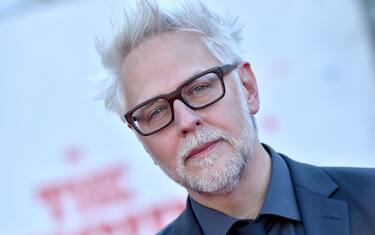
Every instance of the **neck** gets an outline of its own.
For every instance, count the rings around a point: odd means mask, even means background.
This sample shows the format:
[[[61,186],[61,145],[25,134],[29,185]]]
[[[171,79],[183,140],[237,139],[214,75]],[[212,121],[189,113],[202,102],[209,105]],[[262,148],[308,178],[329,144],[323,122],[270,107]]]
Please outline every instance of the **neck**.
[[[271,162],[270,157],[267,152],[258,140],[255,141],[253,154],[249,159],[246,166],[243,170],[238,184],[232,192],[221,195],[208,195],[200,194],[189,190],[189,195],[195,200],[205,206],[217,210],[235,218],[242,219],[255,219],[259,213],[262,207],[270,178],[271,172]]]

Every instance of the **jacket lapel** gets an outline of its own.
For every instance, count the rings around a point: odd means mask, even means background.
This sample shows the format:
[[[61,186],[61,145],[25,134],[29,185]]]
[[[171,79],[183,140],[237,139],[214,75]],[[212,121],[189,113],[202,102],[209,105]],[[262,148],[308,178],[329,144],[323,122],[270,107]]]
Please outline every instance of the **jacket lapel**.
[[[321,169],[317,167],[296,162],[280,154],[286,161],[289,167],[295,190],[296,195],[303,221],[306,234],[309,235],[350,235],[348,206],[346,202],[330,198],[332,195],[338,188],[337,184]]]

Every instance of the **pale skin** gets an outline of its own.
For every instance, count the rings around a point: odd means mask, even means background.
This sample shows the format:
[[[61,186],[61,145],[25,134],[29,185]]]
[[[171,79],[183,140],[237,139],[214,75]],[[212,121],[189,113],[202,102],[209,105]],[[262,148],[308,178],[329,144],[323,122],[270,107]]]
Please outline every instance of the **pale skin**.
[[[148,99],[158,95],[171,92],[183,82],[194,74],[222,64],[210,55],[198,36],[190,33],[175,32],[157,35],[144,42],[130,53],[124,60],[121,73],[123,88],[125,92],[125,111]],[[248,110],[252,114],[257,113],[259,108],[259,97],[255,77],[248,62],[241,62],[237,68],[241,84],[237,86],[229,73],[225,79],[227,93],[220,101],[204,109],[194,111],[190,109],[180,101],[176,100],[173,105],[175,118],[171,125],[159,132],[147,137],[136,134],[148,153],[157,161],[165,165],[170,169],[176,169],[176,156],[186,136],[203,127],[220,128],[231,134],[234,139],[240,138],[243,127],[249,121],[244,118],[243,111],[239,104],[241,99],[245,100]],[[249,157],[247,166],[243,169],[239,183],[235,189],[230,193],[215,195],[197,193],[191,189],[187,188],[189,195],[197,201],[206,206],[215,209],[233,217],[243,219],[254,219],[258,215],[263,203],[270,177],[271,167],[270,158],[256,136],[253,147],[253,154]],[[225,167],[226,158],[233,148],[229,143],[219,142],[213,148],[220,151],[221,156],[215,163],[215,168]],[[185,162],[186,171],[192,174],[203,174],[204,169],[195,169],[190,162],[194,159]]]

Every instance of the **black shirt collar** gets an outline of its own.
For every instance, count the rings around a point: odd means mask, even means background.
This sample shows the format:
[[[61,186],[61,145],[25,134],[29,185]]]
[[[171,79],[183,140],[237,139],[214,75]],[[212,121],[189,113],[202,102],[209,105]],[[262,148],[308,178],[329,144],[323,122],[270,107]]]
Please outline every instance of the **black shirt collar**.
[[[301,221],[301,217],[298,208],[293,185],[288,167],[284,159],[271,148],[265,145],[263,145],[269,154],[271,158],[272,165],[271,170],[271,178],[264,202],[259,216],[268,215],[274,215],[296,221]],[[208,235],[215,235],[226,234],[232,225],[238,220],[214,209],[206,207],[195,201],[194,199],[190,198],[192,209],[204,233]]]
[[[237,219],[229,216],[221,212],[211,208],[206,207],[197,202],[193,199],[189,197],[193,211],[202,229],[203,233],[203,234],[210,235],[225,235],[227,232],[231,227],[237,220]]]
[[[295,195],[293,183],[290,174],[289,169],[284,159],[271,148],[265,145],[263,145],[271,157],[272,165],[271,178],[263,205],[259,215],[264,215],[268,214],[275,215],[290,219],[292,220],[301,221],[301,217],[299,212],[298,205]]]

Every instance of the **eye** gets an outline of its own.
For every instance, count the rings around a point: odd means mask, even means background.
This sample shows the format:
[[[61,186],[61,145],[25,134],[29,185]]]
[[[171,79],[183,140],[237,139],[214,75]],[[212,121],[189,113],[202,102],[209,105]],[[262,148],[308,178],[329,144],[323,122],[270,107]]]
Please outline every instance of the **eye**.
[[[200,83],[202,84],[198,84],[190,89],[188,93],[190,95],[199,95],[206,92],[207,90],[208,88],[209,90],[210,84]]]
[[[165,114],[167,109],[169,108],[165,106],[157,106],[159,107],[155,107],[149,114],[147,119],[148,121],[152,121],[153,120],[161,117]]]

